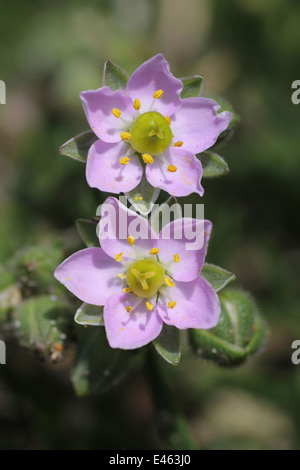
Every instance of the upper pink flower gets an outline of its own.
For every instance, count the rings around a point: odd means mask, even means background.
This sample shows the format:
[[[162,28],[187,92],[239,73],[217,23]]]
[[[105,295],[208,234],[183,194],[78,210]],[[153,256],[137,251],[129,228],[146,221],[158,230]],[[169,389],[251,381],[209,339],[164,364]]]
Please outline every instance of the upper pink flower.
[[[55,277],[83,302],[104,307],[104,323],[109,344],[112,348],[131,349],[140,347],[154,340],[160,333],[164,322],[180,329],[195,328],[206,329],[214,327],[218,322],[221,310],[218,297],[212,286],[200,275],[207,251],[207,245],[212,227],[211,222],[185,218],[175,220],[164,227],[158,235],[154,233],[147,220],[128,209],[114,198],[110,197],[104,202],[100,228],[101,248],[86,248],[70,256],[55,270]],[[187,249],[186,244],[191,241],[191,231],[203,235],[202,244],[193,250]],[[114,227],[114,236],[105,237],[107,227]],[[137,232],[142,237],[136,237]]]
[[[117,194],[130,191],[138,185],[143,175],[143,161],[146,165],[145,174],[151,185],[162,189],[175,196],[185,196],[195,192],[202,196],[204,191],[201,185],[202,165],[195,155],[204,151],[214,145],[219,135],[228,127],[232,115],[227,111],[218,114],[219,104],[208,98],[198,97],[181,99],[180,94],[183,88],[182,82],[171,74],[168,63],[162,54],[158,54],[141,65],[129,79],[125,90],[112,91],[108,86],[95,90],[82,91],[80,95],[88,122],[91,128],[99,138],[89,149],[86,171],[88,184],[103,191]]]

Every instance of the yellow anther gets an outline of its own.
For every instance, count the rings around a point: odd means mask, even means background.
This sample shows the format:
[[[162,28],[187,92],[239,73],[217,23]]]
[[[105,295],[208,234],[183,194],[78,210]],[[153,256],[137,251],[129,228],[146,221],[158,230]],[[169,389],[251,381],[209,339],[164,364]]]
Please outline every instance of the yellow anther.
[[[176,305],[176,301],[171,301],[169,302],[168,303],[168,308],[172,308],[173,309]]]
[[[120,137],[123,138],[121,139],[125,141],[130,139],[131,135],[129,132],[122,132],[120,135]]]
[[[177,171],[177,167],[173,165],[169,165],[168,167],[168,171],[171,172],[176,172]]]
[[[166,277],[164,280],[166,284],[170,287],[174,287],[175,285],[175,284],[171,279]]]
[[[147,154],[143,154],[142,156],[143,160],[146,164],[151,164],[153,163],[153,159],[151,155]]]
[[[116,108],[113,108],[112,113],[116,118],[120,118],[121,114],[122,114],[120,110]]]
[[[146,305],[147,309],[150,311],[154,310],[153,309],[153,305],[149,302],[147,300]]]
[[[174,262],[177,263],[180,261],[179,256],[180,255],[176,254],[174,256]]]
[[[171,125],[171,121],[169,116],[165,116],[165,118],[169,125]]]
[[[123,252],[120,253],[115,256],[115,260],[118,262],[120,262],[122,259]]]
[[[137,97],[134,101],[133,106],[135,110],[139,110],[141,106],[141,103],[139,99]]]
[[[121,280],[123,280],[125,276],[125,274],[123,273],[119,273],[118,276]]]
[[[123,294],[124,293],[128,293],[132,292],[132,289],[129,287],[122,289]]]
[[[182,141],[178,141],[174,143],[174,147],[180,147],[184,144],[183,143]]]
[[[159,99],[163,94],[164,93],[163,90],[160,89],[158,90],[153,94],[153,98],[155,99]]]
[[[131,308],[133,307],[129,306],[127,308],[126,306],[126,311],[129,312],[133,309]]]
[[[130,236],[128,236],[127,240],[130,245],[132,246],[133,245],[135,241],[134,237]]]
[[[122,165],[127,165],[129,163],[130,159],[129,157],[124,157],[120,159],[121,166]]]
[[[153,255],[157,255],[159,253],[159,249],[157,248],[152,248],[149,253],[149,254]]]

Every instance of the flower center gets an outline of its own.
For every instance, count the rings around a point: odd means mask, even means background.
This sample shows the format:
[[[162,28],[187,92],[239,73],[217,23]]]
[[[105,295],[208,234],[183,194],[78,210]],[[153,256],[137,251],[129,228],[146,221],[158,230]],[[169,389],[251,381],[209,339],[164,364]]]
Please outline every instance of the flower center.
[[[128,285],[137,296],[145,298],[150,298],[155,295],[163,283],[165,274],[164,270],[160,264],[155,261],[149,260],[140,260],[132,264],[127,271],[126,278]]]
[[[130,144],[138,153],[145,153],[153,155],[157,155],[161,153],[170,146],[172,139],[172,131],[165,117],[161,114],[155,111],[151,111],[140,115],[133,124],[130,130]]]

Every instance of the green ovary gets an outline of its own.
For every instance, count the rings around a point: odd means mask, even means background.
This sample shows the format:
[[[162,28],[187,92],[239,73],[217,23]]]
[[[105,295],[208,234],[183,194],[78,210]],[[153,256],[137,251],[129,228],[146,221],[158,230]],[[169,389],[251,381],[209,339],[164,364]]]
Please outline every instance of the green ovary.
[[[172,141],[172,132],[168,123],[163,115],[155,111],[151,111],[140,115],[136,120],[129,131],[131,135],[130,140],[131,146],[138,152],[143,154],[146,153],[153,155],[158,155],[167,149],[170,145]]]
[[[137,261],[131,265],[127,272],[126,277],[128,285],[137,296],[145,298],[150,298],[155,295],[163,283],[165,274],[164,270],[160,264],[155,261],[149,260],[141,260]]]

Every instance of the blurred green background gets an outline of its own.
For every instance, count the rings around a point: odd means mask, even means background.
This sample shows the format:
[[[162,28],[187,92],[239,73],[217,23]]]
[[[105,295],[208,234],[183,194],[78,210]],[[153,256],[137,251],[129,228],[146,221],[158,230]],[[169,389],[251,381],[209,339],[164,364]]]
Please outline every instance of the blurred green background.
[[[199,447],[211,449],[300,449],[300,367],[291,363],[291,342],[300,337],[299,310],[300,257],[299,188],[300,164],[299,126],[300,107],[291,103],[291,83],[299,77],[300,49],[300,3],[296,0],[119,0],[20,1],[12,0],[1,5],[0,26],[0,77],[7,85],[7,105],[0,105],[0,241],[0,262],[6,261],[20,248],[62,238],[66,253],[82,248],[74,223],[77,217],[91,218],[106,195],[87,187],[83,165],[58,154],[58,147],[72,136],[88,128],[78,95],[80,91],[101,86],[103,63],[108,59],[132,73],[144,60],[159,52],[164,53],[176,77],[199,74],[205,77],[205,93],[218,93],[230,101],[241,120],[234,136],[220,151],[229,164],[231,174],[219,180],[204,181],[205,216],[215,224],[207,260],[234,272],[237,277],[236,285],[252,293],[268,323],[270,335],[263,352],[236,369],[222,369],[193,357],[187,347],[178,368],[159,362]],[[69,378],[71,351],[62,363],[55,365],[43,364],[12,340],[7,343],[7,366],[0,366],[0,449],[146,449],[163,448],[154,419],[153,404],[142,372],[137,372],[106,394],[82,398],[75,397]]]

